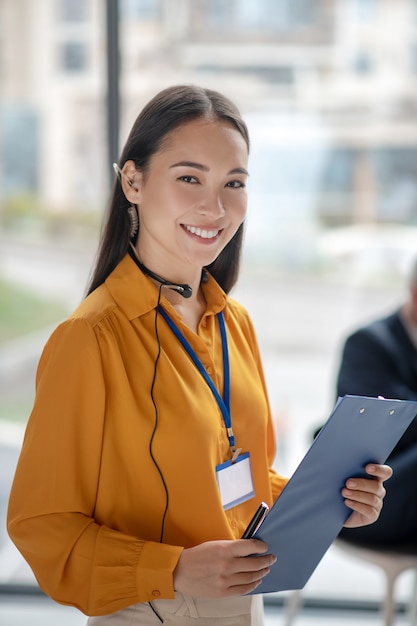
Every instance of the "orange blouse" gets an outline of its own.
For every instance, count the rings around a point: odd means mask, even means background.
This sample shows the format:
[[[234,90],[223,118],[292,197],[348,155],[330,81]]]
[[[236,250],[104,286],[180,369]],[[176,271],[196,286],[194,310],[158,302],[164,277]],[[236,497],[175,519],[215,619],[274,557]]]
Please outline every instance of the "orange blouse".
[[[261,499],[271,504],[287,482],[270,468],[275,454],[274,435],[258,348],[252,325],[244,308],[226,296],[211,276],[203,287],[207,305],[196,335],[185,325],[163,294],[160,302],[190,343],[221,394],[223,385],[222,347],[216,313],[223,309],[228,337],[231,383],[231,414],[237,446],[250,453],[256,497],[224,512],[217,485],[215,467],[231,457],[223,418],[210,389],[162,317],[155,312],[159,291],[127,255],[101,286],[91,293],[70,317],[57,328],[45,346],[38,368],[34,407],[29,420],[9,502],[8,527],[11,538],[31,566],[41,588],[57,602],[75,606],[88,615],[105,615],[136,603],[174,596],[173,573],[183,548],[211,540],[239,538]],[[163,544],[160,538],[166,504]]]

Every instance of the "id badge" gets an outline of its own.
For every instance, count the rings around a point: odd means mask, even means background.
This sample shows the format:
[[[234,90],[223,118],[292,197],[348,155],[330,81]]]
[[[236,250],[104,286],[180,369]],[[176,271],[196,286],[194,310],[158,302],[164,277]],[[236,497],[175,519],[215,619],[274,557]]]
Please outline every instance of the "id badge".
[[[238,456],[234,462],[231,460],[223,463],[216,466],[216,476],[222,503],[224,510],[227,510],[250,499],[255,496],[249,451]]]

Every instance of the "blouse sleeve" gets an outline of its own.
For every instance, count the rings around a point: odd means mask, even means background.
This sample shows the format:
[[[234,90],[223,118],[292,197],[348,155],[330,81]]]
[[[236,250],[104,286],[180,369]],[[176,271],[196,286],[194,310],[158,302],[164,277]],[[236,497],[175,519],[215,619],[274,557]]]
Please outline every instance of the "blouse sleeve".
[[[94,330],[87,320],[78,318],[66,321],[54,332],[44,349],[37,372],[35,404],[28,424],[9,500],[8,531],[13,541],[33,570],[41,588],[57,602],[75,606],[88,615],[104,615],[137,603],[158,598],[174,598],[173,573],[183,548],[142,540],[98,524],[94,519],[94,506],[99,476],[106,397],[106,391],[100,351]]]

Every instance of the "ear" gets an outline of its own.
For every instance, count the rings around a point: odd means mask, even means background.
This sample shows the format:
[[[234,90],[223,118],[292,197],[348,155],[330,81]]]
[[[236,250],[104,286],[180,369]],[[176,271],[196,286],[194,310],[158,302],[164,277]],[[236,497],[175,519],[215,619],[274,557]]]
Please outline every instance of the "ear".
[[[140,200],[140,191],[142,183],[142,173],[136,169],[136,167],[133,161],[129,160],[124,164],[121,175],[121,183],[123,191],[127,199],[133,204],[138,204]]]

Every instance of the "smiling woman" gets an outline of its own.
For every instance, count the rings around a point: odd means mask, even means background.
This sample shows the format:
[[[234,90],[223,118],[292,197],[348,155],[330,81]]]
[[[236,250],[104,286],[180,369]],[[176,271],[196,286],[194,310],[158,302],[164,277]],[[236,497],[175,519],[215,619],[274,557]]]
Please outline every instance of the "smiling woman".
[[[45,348],[38,369],[36,395],[10,496],[8,516],[8,532],[33,569],[41,588],[56,601],[76,607],[91,617],[87,624],[154,624],[157,619],[175,624],[220,623],[224,626],[262,626],[262,597],[253,593],[276,560],[262,540],[240,538],[260,501],[272,505],[287,481],[272,469],[275,453],[271,414],[257,342],[248,312],[228,295],[238,276],[243,227],[247,204],[246,187],[249,142],[247,130],[236,107],[220,93],[192,86],[176,86],[157,94],[137,117],[120,158],[110,209],[88,295],[74,313],[54,331]],[[391,473],[389,468],[377,465],[369,479],[359,479],[342,493],[352,513],[346,523],[352,526],[371,523],[378,517],[384,493],[382,483]]]
[[[190,121],[173,131],[164,142],[163,149],[154,154],[145,172],[137,169],[133,160],[127,160],[123,167],[122,187],[128,200],[137,207],[140,227],[135,246],[136,252],[142,263],[163,275],[169,275],[173,282],[188,282],[197,296],[201,275],[201,267],[211,265],[240,227],[246,214],[247,200],[245,185],[247,174],[248,147],[240,132],[228,122],[220,121],[210,116]]]

